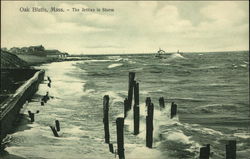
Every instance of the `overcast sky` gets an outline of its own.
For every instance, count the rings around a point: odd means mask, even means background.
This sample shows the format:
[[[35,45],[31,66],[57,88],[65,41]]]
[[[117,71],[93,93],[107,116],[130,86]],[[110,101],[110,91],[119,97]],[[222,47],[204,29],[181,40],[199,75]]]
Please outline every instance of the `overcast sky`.
[[[249,50],[249,1],[244,1],[240,2],[234,1],[213,1],[209,2],[203,1],[182,1],[178,2],[164,1],[153,2],[145,1],[136,2],[128,1],[116,1],[106,2],[102,1],[92,2],[81,1],[77,2],[65,2],[61,1],[57,2],[31,2],[19,2],[1,1],[1,47],[5,47],[9,48],[14,46],[18,47],[43,44],[47,49],[58,49],[72,54],[87,53],[135,53],[156,52],[160,47],[168,52],[174,52],[178,50],[183,52],[198,51],[215,51],[238,50]],[[43,12],[41,13],[27,12],[20,12],[20,7],[43,7],[49,9],[53,6],[65,9],[64,13]],[[72,7],[79,8],[112,8],[115,12],[71,12]]]

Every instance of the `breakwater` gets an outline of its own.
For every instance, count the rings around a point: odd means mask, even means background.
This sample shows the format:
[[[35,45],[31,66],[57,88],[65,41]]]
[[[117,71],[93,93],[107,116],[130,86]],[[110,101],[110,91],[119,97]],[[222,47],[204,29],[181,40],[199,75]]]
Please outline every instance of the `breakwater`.
[[[1,103],[0,108],[0,140],[2,144],[2,141],[6,136],[12,128],[13,125],[16,121],[19,115],[19,112],[23,105],[27,100],[29,101],[34,94],[38,89],[39,83],[41,83],[42,80],[43,82],[45,71],[43,70],[36,70],[36,72],[33,76],[17,89],[15,93],[9,96],[6,100]],[[31,72],[33,71],[35,70],[31,70]]]

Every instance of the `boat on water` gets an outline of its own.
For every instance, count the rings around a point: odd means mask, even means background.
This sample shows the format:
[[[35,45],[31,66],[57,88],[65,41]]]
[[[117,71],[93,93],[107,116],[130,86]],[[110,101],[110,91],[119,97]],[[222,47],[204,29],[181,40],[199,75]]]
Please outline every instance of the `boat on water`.
[[[170,56],[171,55],[176,54],[176,53],[168,53],[163,50],[160,48],[159,49],[155,55],[155,57],[160,58],[166,58]],[[178,49],[177,54],[178,54],[179,54],[179,50]]]

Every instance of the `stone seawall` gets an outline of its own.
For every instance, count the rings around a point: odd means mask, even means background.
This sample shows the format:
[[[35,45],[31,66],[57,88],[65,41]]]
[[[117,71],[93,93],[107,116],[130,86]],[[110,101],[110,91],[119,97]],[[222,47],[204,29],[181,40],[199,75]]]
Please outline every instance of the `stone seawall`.
[[[19,116],[19,112],[23,105],[28,99],[29,101],[38,89],[39,84],[44,80],[44,76],[45,72],[44,70],[37,70],[33,77],[32,77],[28,80],[16,90],[16,92],[5,100],[0,106],[0,141],[2,144],[2,141],[10,131],[12,129],[13,125],[16,121]]]

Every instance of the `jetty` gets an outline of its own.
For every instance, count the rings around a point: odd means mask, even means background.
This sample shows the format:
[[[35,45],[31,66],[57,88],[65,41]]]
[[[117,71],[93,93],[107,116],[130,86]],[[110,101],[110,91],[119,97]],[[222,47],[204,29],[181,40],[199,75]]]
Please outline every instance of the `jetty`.
[[[139,82],[135,80],[135,72],[129,72],[128,77],[128,95],[124,101],[124,117],[119,117],[115,119],[116,127],[117,141],[113,141],[117,143],[117,145],[114,152],[114,147],[112,141],[109,140],[111,135],[109,129],[109,110],[113,108],[109,108],[109,101],[110,99],[108,94],[103,97],[103,109],[104,139],[106,144],[108,144],[110,153],[117,155],[119,159],[125,159],[125,153],[126,145],[124,142],[124,138],[127,133],[124,133],[125,129],[124,128],[124,122],[128,115],[128,111],[132,111],[133,115],[133,121],[134,131],[133,133],[135,136],[141,134],[140,127],[140,120],[139,89]],[[152,97],[146,97],[145,104],[146,111],[147,111],[145,124],[146,130],[145,137],[146,141],[145,142],[145,146],[150,149],[155,149],[156,147],[154,141],[154,111],[157,106],[161,112],[168,105],[164,102],[169,102],[168,99],[164,99],[164,97],[159,97],[159,104],[153,104],[151,98]],[[225,159],[236,159],[237,143],[236,139],[228,140],[226,138],[227,143],[229,143],[225,145],[226,150],[225,153]],[[206,143],[204,146],[200,147],[199,152],[199,159],[208,159],[212,156],[213,152],[213,147],[211,147],[210,143]],[[177,112],[177,105],[175,102],[171,102],[169,114],[165,116],[168,117],[172,120],[175,118],[178,118]],[[133,102],[134,106],[131,106]],[[162,134],[158,135],[161,136]]]

